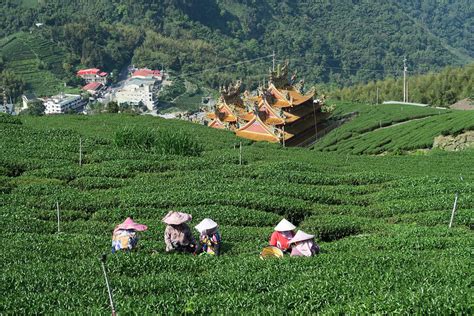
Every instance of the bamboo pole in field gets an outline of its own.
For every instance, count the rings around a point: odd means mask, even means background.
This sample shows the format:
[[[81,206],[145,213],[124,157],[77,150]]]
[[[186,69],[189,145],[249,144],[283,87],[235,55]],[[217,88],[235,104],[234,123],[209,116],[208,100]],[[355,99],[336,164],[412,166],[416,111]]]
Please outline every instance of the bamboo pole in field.
[[[454,204],[453,207],[450,221],[449,226],[449,228],[451,228],[453,223],[455,213],[457,206],[458,197],[458,193],[456,193],[455,198]]]
[[[242,142],[240,142],[239,145],[239,165],[242,165]]]
[[[110,305],[112,313],[112,316],[114,316],[116,315],[116,311],[114,305],[112,292],[108,279],[105,263],[106,263],[106,254],[103,254],[101,258],[101,262],[102,268],[104,275],[105,280],[109,298]]]
[[[60,214],[59,203],[58,200],[56,204],[57,214],[57,232],[60,233]]]
[[[455,195],[455,199],[452,211],[450,222],[448,227],[451,228],[454,220],[454,216],[457,208],[458,194],[457,192]],[[463,178],[461,174],[460,176],[460,180],[463,181]]]

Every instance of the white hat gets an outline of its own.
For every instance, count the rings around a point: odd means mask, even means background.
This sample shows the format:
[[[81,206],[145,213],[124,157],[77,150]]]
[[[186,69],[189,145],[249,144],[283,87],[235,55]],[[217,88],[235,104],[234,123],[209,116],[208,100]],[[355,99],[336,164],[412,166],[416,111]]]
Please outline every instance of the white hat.
[[[291,231],[295,229],[297,227],[295,226],[287,220],[286,219],[282,219],[279,223],[274,229],[276,231],[282,232],[285,231]]]
[[[211,219],[207,218],[205,218],[197,225],[195,227],[198,231],[202,233],[204,231],[212,229],[217,227],[218,225],[216,222]]]
[[[298,230],[296,234],[289,242],[290,244],[302,241],[309,240],[314,238],[314,235],[311,235],[304,232],[300,230]]]

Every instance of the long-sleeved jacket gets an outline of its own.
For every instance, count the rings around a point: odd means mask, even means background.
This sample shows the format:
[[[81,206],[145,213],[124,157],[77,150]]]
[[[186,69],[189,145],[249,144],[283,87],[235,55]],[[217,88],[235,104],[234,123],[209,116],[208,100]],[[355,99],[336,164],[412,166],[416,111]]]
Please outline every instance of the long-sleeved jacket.
[[[190,230],[188,225],[184,224],[179,225],[167,225],[165,231],[164,236],[166,247],[166,251],[169,251],[194,244],[195,244],[195,240]]]

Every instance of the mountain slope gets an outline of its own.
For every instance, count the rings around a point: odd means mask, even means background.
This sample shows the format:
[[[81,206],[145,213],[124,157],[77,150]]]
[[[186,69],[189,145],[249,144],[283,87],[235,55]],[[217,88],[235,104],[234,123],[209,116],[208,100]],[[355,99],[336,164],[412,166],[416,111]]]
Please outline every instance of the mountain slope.
[[[45,27],[39,30],[45,38],[51,38],[60,43],[76,56],[75,67],[79,63],[89,66],[102,66],[110,70],[117,70],[132,59],[135,64],[157,68],[163,64],[170,69],[179,71],[215,87],[224,82],[242,77],[255,86],[271,64],[269,59],[256,62],[250,66],[240,65],[215,72],[211,71],[201,74],[201,70],[230,63],[267,55],[275,51],[279,60],[288,59],[307,82],[349,84],[400,74],[403,56],[407,57],[411,71],[424,72],[448,65],[457,65],[472,61],[473,46],[472,18],[469,14],[472,4],[467,0],[461,0],[447,4],[445,10],[430,1],[371,1],[342,0],[335,3],[329,2],[274,0],[257,1],[251,0],[207,0],[199,1],[177,0],[134,1],[133,5],[128,1],[70,1],[51,0],[37,3],[34,8],[26,8],[10,1],[3,4],[4,19],[0,19],[0,26],[4,35],[20,29],[28,29],[37,21],[45,22]]]

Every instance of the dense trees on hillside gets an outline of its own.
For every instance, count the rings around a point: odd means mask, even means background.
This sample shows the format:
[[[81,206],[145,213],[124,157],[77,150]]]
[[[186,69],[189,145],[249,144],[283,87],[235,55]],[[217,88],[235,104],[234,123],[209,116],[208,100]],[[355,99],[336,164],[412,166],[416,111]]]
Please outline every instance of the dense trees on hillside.
[[[24,80],[15,75],[12,71],[5,70],[0,73],[0,94],[1,92],[0,98],[3,98],[3,92],[5,91],[6,95],[14,100],[17,97],[22,93],[25,87],[25,83]]]
[[[204,82],[214,87],[221,83],[239,78],[247,78],[248,83],[258,83],[271,65],[269,60],[260,60],[249,67],[241,65],[220,70],[218,74],[211,71],[200,73],[205,69],[271,54],[275,50],[279,60],[290,58],[291,65],[310,83],[332,82],[345,85],[382,78],[400,73],[403,56],[407,56],[414,70],[424,72],[448,65],[459,64],[471,61],[473,56],[472,43],[472,4],[469,0],[449,1],[441,6],[429,1],[410,1],[390,2],[343,0],[335,2],[321,1],[267,0],[263,1],[247,0],[199,0],[114,0],[85,0],[9,1],[0,3],[0,37],[19,31],[34,30],[46,38],[68,49],[70,57],[64,64],[65,72],[80,66],[102,67],[115,73],[129,62],[158,69],[163,65],[168,69],[188,73],[188,78]],[[33,26],[37,22],[44,23],[42,27]]]
[[[408,78],[409,101],[439,106],[447,106],[452,104],[459,100],[466,98],[474,98],[474,64],[460,68],[448,67],[438,73],[431,73],[424,75],[420,75]],[[390,100],[402,101],[403,97],[403,79],[390,78],[382,81],[371,82],[367,84],[344,88],[336,91],[331,92],[331,97],[340,100],[359,101],[375,103],[377,99],[377,89],[379,90],[379,102]]]

